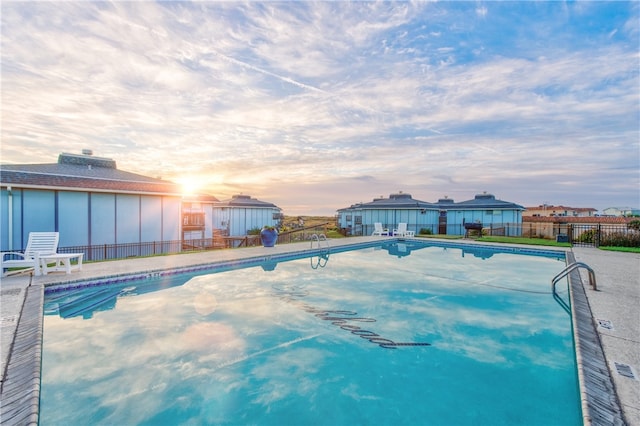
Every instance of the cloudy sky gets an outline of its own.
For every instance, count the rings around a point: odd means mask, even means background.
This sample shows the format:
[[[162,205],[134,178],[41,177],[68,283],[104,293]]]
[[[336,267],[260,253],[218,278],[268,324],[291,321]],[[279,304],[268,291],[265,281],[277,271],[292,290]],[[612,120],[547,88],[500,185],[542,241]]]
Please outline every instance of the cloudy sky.
[[[287,214],[334,214],[337,209],[400,191],[431,203],[446,195],[463,202],[486,190],[500,199],[530,206],[546,203],[601,209],[613,206],[639,207],[640,169],[640,2],[633,2],[223,2],[1,2],[1,163],[54,163],[61,152],[79,153],[87,147],[97,156],[115,159],[119,169],[183,183],[224,200],[240,192],[278,205]]]

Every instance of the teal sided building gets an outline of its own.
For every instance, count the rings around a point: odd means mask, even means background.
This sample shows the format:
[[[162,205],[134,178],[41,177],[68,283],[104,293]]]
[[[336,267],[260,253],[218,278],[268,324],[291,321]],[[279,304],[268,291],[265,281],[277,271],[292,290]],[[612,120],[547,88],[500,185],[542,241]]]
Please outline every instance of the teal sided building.
[[[408,230],[413,231],[417,234],[424,228],[434,234],[465,235],[465,223],[480,223],[483,227],[494,228],[505,235],[517,236],[521,234],[522,212],[526,209],[522,206],[514,203],[496,199],[494,195],[485,193],[476,195],[474,199],[457,203],[452,199],[446,198],[440,199],[436,204],[414,199],[408,193],[391,194],[388,198],[378,198],[368,203],[355,204],[347,208],[338,210],[338,226],[349,235],[370,235],[373,231],[374,223],[379,222],[390,231],[402,222],[407,223]]]

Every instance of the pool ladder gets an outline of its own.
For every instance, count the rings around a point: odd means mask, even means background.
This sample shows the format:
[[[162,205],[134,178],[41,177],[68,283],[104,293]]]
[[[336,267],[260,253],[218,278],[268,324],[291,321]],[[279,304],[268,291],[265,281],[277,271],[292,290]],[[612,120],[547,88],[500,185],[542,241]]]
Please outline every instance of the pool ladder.
[[[314,247],[314,243],[317,243],[317,248],[319,249],[321,248],[321,244],[324,243],[325,248],[329,248],[329,243],[327,239],[325,234],[313,234],[311,237],[311,249],[315,248]]]
[[[596,279],[594,270],[583,262],[575,262],[570,264],[559,273],[552,279],[552,290],[555,295],[556,291],[556,283],[561,279],[565,277],[574,270],[581,267],[586,269],[589,273],[589,282],[593,290],[597,291]]]

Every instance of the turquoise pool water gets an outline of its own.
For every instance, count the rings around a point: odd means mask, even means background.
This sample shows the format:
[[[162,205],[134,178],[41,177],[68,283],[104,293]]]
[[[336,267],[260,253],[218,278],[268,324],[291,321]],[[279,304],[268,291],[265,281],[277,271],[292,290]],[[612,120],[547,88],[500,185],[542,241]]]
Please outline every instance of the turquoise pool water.
[[[549,253],[534,255],[397,242],[368,248],[217,272],[209,271],[142,279],[46,294],[41,397],[41,424],[175,425],[180,424],[336,425],[582,425],[570,316],[551,294],[550,279],[565,267],[564,259]],[[568,299],[566,286],[558,286],[561,298]]]

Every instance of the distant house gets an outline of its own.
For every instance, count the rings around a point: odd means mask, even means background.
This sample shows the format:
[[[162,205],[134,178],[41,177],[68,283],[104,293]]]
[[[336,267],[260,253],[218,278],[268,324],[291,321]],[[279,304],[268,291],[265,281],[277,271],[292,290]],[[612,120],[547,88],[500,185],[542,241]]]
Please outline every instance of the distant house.
[[[0,251],[20,250],[25,247],[30,231],[58,231],[60,235],[60,247],[91,246],[177,240],[181,239],[181,187],[173,183],[119,170],[114,160],[93,156],[90,151],[83,151],[82,155],[63,153],[59,155],[57,163],[43,164],[0,165],[0,236]],[[87,259],[103,258],[106,254],[97,251],[86,255]]]
[[[256,228],[261,229],[264,225],[275,226],[279,226],[283,218],[282,212],[279,207],[272,203],[259,200],[247,195],[234,195],[231,199],[215,202],[212,206],[212,229],[217,230],[229,236],[243,236],[247,235],[249,231]]]
[[[509,235],[519,235],[519,225],[522,221],[522,212],[525,208],[514,203],[496,199],[494,195],[485,193],[477,195],[471,200],[456,203],[453,199],[445,198],[439,199],[437,203],[431,203],[413,199],[410,194],[390,194],[389,198],[378,198],[369,203],[359,203],[343,209],[338,210],[338,225],[349,234],[356,235],[370,235],[373,230],[373,224],[378,221],[391,230],[401,222],[407,222],[409,230],[413,230],[417,234],[423,229],[427,229],[436,234],[465,235],[464,222],[479,222],[485,227],[504,227],[508,224],[512,225],[514,229],[504,230]]]
[[[603,210],[603,215],[608,216],[640,216],[640,209],[635,209],[628,207],[610,207]]]
[[[338,210],[338,226],[348,235],[370,235],[374,228],[374,223],[379,222],[391,231],[401,222],[407,223],[407,229],[416,233],[423,227],[430,227],[437,222],[438,212],[438,207],[430,203],[414,199],[408,193],[390,194],[389,198],[376,198],[372,202],[355,204],[349,207]]]
[[[559,216],[570,217],[591,217],[596,215],[598,209],[592,208],[581,208],[562,206],[563,205],[557,206],[543,204],[543,205],[532,207],[526,207],[523,216],[544,217],[555,217]]]

